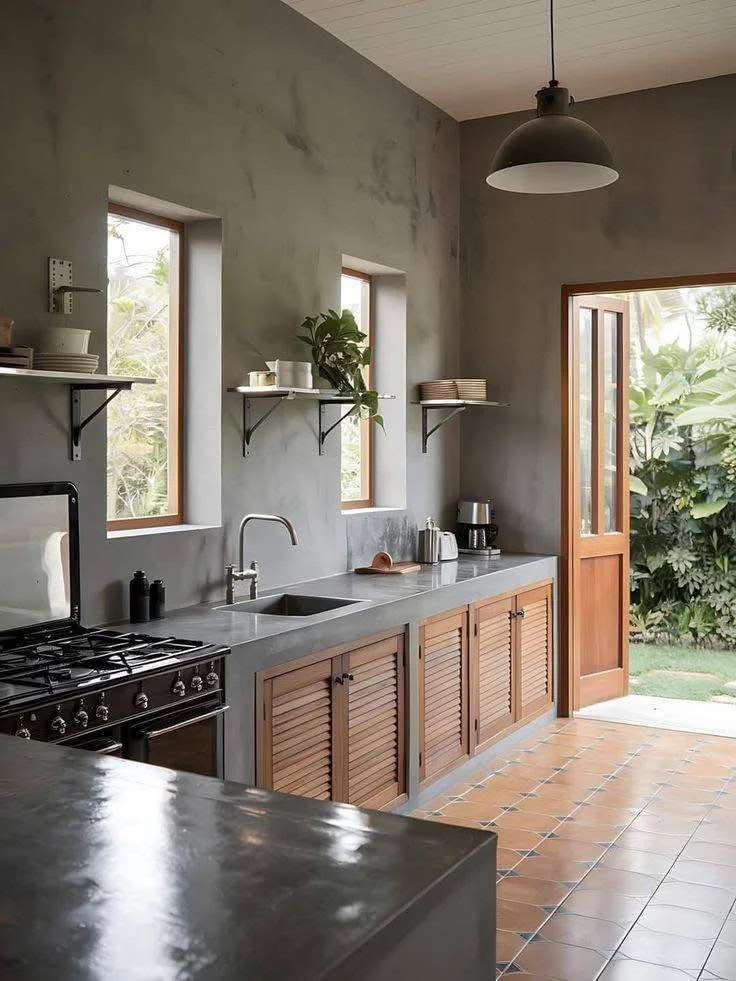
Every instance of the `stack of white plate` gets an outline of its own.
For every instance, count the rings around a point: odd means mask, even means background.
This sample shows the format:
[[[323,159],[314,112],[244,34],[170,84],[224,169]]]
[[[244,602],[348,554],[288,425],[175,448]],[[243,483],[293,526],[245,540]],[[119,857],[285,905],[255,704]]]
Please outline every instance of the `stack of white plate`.
[[[33,366],[35,370],[75,373],[93,373],[97,371],[100,356],[87,354],[51,353],[35,352],[33,359]]]
[[[450,378],[443,380],[434,380],[425,382],[420,385],[420,397],[422,401],[449,400],[456,400],[458,397],[456,382]]]
[[[458,394],[458,398],[473,401],[485,401],[487,397],[487,383],[485,379],[469,379],[455,379]]]

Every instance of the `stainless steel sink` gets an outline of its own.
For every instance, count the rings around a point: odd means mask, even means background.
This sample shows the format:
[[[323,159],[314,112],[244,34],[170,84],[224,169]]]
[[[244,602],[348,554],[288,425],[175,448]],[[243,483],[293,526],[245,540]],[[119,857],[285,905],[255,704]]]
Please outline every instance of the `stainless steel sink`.
[[[359,602],[359,600],[319,596],[298,595],[286,593],[266,596],[256,599],[233,604],[222,608],[236,612],[281,617],[308,617],[327,612]]]

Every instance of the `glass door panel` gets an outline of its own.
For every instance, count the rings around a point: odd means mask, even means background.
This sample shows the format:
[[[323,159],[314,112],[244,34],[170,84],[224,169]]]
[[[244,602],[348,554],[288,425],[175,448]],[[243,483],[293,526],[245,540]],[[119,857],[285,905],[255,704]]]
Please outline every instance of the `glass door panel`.
[[[593,310],[581,307],[579,311],[579,453],[580,533],[589,536],[593,531],[593,494],[594,454],[593,363]]]

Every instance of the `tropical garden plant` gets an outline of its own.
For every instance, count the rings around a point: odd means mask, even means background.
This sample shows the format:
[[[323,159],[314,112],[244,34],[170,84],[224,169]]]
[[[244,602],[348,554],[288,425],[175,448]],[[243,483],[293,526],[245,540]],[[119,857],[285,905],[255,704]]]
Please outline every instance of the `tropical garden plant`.
[[[736,288],[722,287],[698,292],[694,310],[700,329],[696,340],[691,329],[688,342],[664,343],[655,350],[647,345],[645,332],[640,330],[632,362],[630,422],[631,460],[631,635],[644,640],[685,639],[695,644],[736,645]]]

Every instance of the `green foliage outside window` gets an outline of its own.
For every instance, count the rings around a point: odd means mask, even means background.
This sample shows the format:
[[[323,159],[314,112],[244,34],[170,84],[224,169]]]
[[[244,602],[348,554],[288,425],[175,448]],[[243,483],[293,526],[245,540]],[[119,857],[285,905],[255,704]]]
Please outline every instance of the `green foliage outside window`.
[[[111,214],[108,219],[108,372],[115,375],[153,377],[158,384],[149,386],[135,386],[123,397],[113,400],[107,410],[107,520],[163,516],[169,512],[168,478],[169,460],[169,330],[171,233],[167,230]]]
[[[631,469],[631,631],[634,638],[650,640],[684,639],[695,644],[736,645],[736,287],[720,287],[655,294],[638,294],[633,311],[631,404],[630,413]],[[649,344],[647,323],[655,328],[677,317],[687,326],[677,339],[656,345]],[[674,302],[680,310],[666,307]]]

